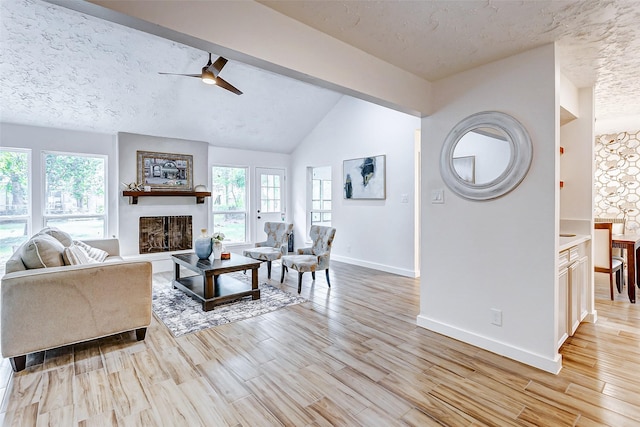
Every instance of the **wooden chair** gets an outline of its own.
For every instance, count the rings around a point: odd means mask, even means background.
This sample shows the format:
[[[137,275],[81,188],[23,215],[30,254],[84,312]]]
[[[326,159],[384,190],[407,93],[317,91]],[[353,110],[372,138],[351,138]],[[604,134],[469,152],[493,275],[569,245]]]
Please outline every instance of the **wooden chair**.
[[[608,222],[612,223],[612,234],[624,234],[626,229],[626,220],[623,218],[614,218],[598,217],[593,219],[595,223]],[[613,257],[624,257],[623,249],[613,246]]]
[[[617,257],[613,257],[612,252],[612,222],[596,222],[594,225],[594,272],[606,273],[609,275],[610,293],[611,300],[614,300],[613,285],[613,274],[616,273],[616,285],[620,293],[624,282],[624,263]]]
[[[612,234],[624,234],[626,226],[626,222],[624,218],[612,218],[598,217],[593,219],[595,223],[605,223],[609,222],[612,223]]]

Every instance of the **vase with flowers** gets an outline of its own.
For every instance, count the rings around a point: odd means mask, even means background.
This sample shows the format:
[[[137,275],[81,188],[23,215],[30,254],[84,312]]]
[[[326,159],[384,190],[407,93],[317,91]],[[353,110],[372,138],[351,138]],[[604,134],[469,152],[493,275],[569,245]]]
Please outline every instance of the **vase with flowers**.
[[[199,259],[208,259],[212,252],[212,238],[207,235],[207,229],[202,227],[201,231],[201,235],[195,239],[194,246],[195,252]]]
[[[224,233],[220,232],[215,232],[211,237],[212,245],[213,249],[214,259],[221,259],[221,255],[223,251],[223,247],[222,242],[224,241],[225,237]]]

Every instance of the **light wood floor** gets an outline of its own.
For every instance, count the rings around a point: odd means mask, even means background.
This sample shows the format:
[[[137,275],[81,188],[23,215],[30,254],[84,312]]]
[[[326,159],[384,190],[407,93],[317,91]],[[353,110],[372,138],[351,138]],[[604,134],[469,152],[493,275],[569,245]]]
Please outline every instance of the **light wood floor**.
[[[552,375],[414,326],[419,307],[419,281],[334,262],[331,275],[333,287],[329,292],[322,273],[314,284],[306,273],[302,295],[311,301],[257,317],[176,338],[155,318],[144,342],[137,342],[131,333],[29,356],[27,370],[13,376],[7,359],[0,364],[1,419],[6,425],[27,426],[156,426],[338,426],[429,426],[433,425],[476,426],[538,425],[545,426],[640,425],[640,305],[633,305],[617,294],[615,302],[608,301],[608,287],[599,284],[597,306],[599,323],[582,325],[563,347],[564,367],[559,376]],[[296,273],[290,273],[283,287],[295,293]],[[154,276],[154,280],[169,280],[168,274]],[[261,279],[266,280],[266,267],[260,268]],[[280,267],[274,265],[274,277],[279,277]]]

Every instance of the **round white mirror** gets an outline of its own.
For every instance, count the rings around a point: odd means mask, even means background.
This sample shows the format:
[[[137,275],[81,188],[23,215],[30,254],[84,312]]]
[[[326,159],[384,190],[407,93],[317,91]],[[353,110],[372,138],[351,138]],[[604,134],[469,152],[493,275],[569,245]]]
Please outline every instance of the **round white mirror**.
[[[532,145],[528,134],[522,125],[514,118],[504,113],[488,111],[475,114],[464,119],[455,126],[447,136],[441,152],[440,167],[441,175],[447,186],[458,195],[473,200],[486,200],[499,197],[514,189],[524,178],[530,166],[532,158]]]

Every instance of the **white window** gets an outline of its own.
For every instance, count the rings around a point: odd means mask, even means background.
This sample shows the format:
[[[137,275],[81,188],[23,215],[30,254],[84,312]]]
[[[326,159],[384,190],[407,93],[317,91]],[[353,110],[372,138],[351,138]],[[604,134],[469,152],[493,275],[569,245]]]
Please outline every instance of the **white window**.
[[[310,193],[311,197],[310,206],[310,225],[331,226],[332,194],[331,189],[332,182],[331,179],[331,167],[316,167],[311,169],[311,189]]]
[[[212,232],[220,232],[224,233],[226,242],[235,243],[242,243],[247,241],[247,200],[246,195],[247,167],[212,166],[212,207],[213,225]]]
[[[67,232],[77,239],[88,238],[104,238],[106,229],[106,156],[88,155],[82,154],[43,152],[44,176],[44,189],[43,212],[44,225],[58,228]]]
[[[4,270],[4,265],[17,247],[26,241],[31,233],[30,193],[31,185],[31,154],[30,150],[3,148],[0,151],[0,264]]]
[[[260,202],[260,213],[275,213],[279,214],[282,212],[281,199],[281,186],[282,188],[281,176],[277,174],[262,174],[260,185],[261,189]]]

